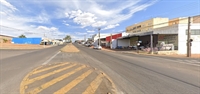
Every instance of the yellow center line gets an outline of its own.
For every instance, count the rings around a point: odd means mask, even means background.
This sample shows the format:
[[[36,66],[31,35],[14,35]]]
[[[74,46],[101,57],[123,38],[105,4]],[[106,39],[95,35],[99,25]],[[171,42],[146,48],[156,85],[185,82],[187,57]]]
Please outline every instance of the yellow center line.
[[[45,71],[55,68],[61,66],[68,64],[70,63],[63,63],[50,67],[44,69],[38,70],[33,72],[32,74],[35,74]]]
[[[94,79],[96,80],[93,80],[90,84],[90,86],[81,94],[95,94],[95,92],[101,83],[103,79],[102,80],[103,75],[101,74],[100,74]]]
[[[66,78],[80,70],[86,67],[85,65],[82,66],[68,73],[61,76],[50,81],[46,83],[41,85],[41,86],[34,89],[27,93],[30,94],[36,94],[49,87],[50,86],[51,86],[56,83]]]
[[[27,80],[24,84],[25,85],[27,85],[39,80],[43,79],[47,77],[55,74],[68,69],[77,65],[75,64],[68,66],[64,68],[57,70],[54,71],[43,75],[32,79]]]
[[[79,83],[84,79],[90,74],[91,74],[93,70],[91,69],[89,70],[80,76],[75,79],[65,86],[59,90],[53,93],[56,94],[65,94],[66,93]]]

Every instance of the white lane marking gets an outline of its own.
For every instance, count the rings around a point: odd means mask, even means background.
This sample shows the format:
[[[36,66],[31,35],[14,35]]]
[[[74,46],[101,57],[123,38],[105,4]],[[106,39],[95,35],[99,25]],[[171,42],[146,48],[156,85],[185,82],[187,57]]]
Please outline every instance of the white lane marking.
[[[173,60],[167,59],[156,57],[151,57],[154,58],[164,60],[168,60],[168,61],[180,63],[185,64],[196,66],[200,66],[199,64],[190,63],[182,62],[184,61],[179,59]]]
[[[200,61],[196,60],[190,60],[194,63],[200,63]]]
[[[192,63],[191,60],[184,60],[176,59],[178,60],[173,62],[178,62],[179,63],[191,65],[196,66],[200,66],[199,64]],[[185,62],[183,61],[189,61],[191,63]]]
[[[58,52],[46,61],[41,65],[44,65],[50,62],[54,57],[60,53],[60,51]]]
[[[200,63],[200,62],[199,62],[196,60],[183,60],[177,59],[178,62],[183,62],[193,64],[199,65]]]
[[[193,61],[189,60],[183,60],[184,62],[189,63],[193,63]]]

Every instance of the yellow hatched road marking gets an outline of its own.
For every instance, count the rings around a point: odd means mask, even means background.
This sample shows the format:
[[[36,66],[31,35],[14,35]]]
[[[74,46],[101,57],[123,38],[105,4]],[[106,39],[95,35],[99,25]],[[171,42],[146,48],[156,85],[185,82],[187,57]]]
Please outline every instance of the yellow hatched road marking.
[[[61,66],[62,66],[70,63],[62,63],[51,67],[50,67],[36,71],[35,71],[31,74],[35,74],[45,71],[55,68]]]
[[[75,64],[68,66],[64,68],[57,70],[54,71],[43,75],[32,79],[27,80],[24,84],[25,85],[31,84],[32,83],[38,80],[39,80],[43,79],[47,77],[55,74],[68,69],[77,65]]]
[[[96,80],[93,80],[90,84],[90,86],[81,94],[95,94],[95,92],[101,83],[103,79],[102,80],[103,75],[101,74],[100,74],[94,79]]]
[[[89,70],[80,76],[75,79],[65,86],[59,90],[53,93],[56,94],[65,94],[66,93],[79,83],[84,79],[90,74],[91,74],[93,70],[91,69]]]
[[[30,91],[30,92],[27,93],[30,94],[36,94],[49,87],[50,86],[51,86],[56,83],[66,78],[80,70],[86,67],[85,65],[82,66],[68,73],[63,75],[48,82],[44,84],[43,84],[39,87],[35,88],[35,89]]]
[[[24,84],[26,80],[27,80],[31,73],[30,73],[26,75],[23,79],[20,85],[20,94],[25,94],[25,85]],[[33,70],[33,71],[38,69],[44,66],[41,66],[37,68]]]

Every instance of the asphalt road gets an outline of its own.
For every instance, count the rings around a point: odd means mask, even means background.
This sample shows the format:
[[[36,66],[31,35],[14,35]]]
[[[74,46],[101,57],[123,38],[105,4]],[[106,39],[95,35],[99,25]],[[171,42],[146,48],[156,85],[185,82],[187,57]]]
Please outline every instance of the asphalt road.
[[[22,52],[17,55],[11,56],[7,56],[7,58],[4,58],[0,60],[0,94],[19,94],[20,88],[20,84],[25,75],[35,68],[42,65],[43,63],[53,55],[59,51],[63,46],[57,46],[53,47],[44,49],[36,50],[35,51],[22,54],[24,52]],[[2,55],[10,53],[10,51],[7,51],[7,53],[5,51]],[[14,53],[16,52],[13,52],[11,49],[12,53]]]
[[[74,62],[79,58],[84,58],[86,64],[96,67],[103,70],[103,71],[109,75],[116,85],[118,89],[118,92],[121,92],[131,94],[199,94],[200,92],[200,74],[199,59],[181,58],[159,57],[149,56],[143,55],[127,54],[123,53],[109,52],[101,51],[87,48],[76,44],[77,48],[78,48],[82,51],[79,55]],[[71,57],[73,56],[71,53]]]
[[[31,75],[28,80],[30,80],[24,84],[30,83],[34,83],[27,88],[27,90],[37,87],[38,88],[34,89],[36,91],[41,93],[39,94],[53,93],[55,89],[58,90],[64,88],[68,88],[68,94],[76,94],[84,91],[87,88],[83,88],[83,87],[90,84],[100,71],[106,74],[111,81],[105,80],[101,82],[113,82],[109,84],[99,82],[100,89],[96,84],[96,94],[104,94],[103,90],[104,91],[109,92],[111,91],[107,88],[110,85],[114,84],[115,91],[120,94],[200,94],[200,63],[199,59],[182,58],[160,57],[141,55],[124,53],[112,52],[108,52],[100,50],[91,49],[77,44],[74,45],[81,51],[76,53],[67,53],[63,52],[57,53],[59,49],[64,46],[58,46],[50,48],[39,50],[32,52],[8,58],[2,59],[0,63],[1,68],[0,69],[1,76],[0,87],[0,94],[19,94],[20,84],[22,80],[26,74],[32,74],[41,72],[41,74]],[[83,65],[90,66],[85,69],[81,71],[77,72],[77,74],[73,75],[69,78],[65,79],[71,72],[77,71],[75,68],[78,68]],[[92,67],[98,69],[98,72],[92,72],[96,70],[91,71],[92,75],[85,76],[88,70],[92,69]],[[64,71],[59,74],[55,74],[55,73],[67,68],[74,65],[72,64],[77,64],[74,69],[73,67],[68,70]],[[42,88],[44,90],[40,92],[41,89],[37,85],[42,86],[43,83],[46,89]],[[52,74],[53,76],[43,80],[44,76],[46,76]],[[39,83],[33,80],[35,79],[42,79]],[[45,66],[41,68],[39,66],[43,65],[46,64]],[[39,67],[36,71],[32,70],[38,67]],[[59,85],[57,84],[65,84],[66,86]],[[68,65],[64,65],[67,61]],[[61,83],[60,79],[64,79]],[[86,81],[83,79],[88,78]],[[71,87],[73,84],[74,88]],[[69,88],[70,85],[71,91]],[[47,59],[52,58],[49,60]],[[79,81],[80,83],[76,82]],[[51,82],[48,84],[46,83]],[[55,84],[55,86],[52,85]]]
[[[3,59],[16,56],[28,53],[35,51],[37,50],[31,49],[27,50],[23,50],[11,49],[0,49],[0,60]]]

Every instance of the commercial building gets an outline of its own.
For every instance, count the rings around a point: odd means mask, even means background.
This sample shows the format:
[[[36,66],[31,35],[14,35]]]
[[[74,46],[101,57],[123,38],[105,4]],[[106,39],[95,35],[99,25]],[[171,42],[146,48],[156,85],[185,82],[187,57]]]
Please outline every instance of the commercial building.
[[[177,24],[188,24],[188,17],[180,17],[178,18],[170,19],[168,23],[169,25],[169,26]],[[193,24],[197,23],[200,23],[200,15],[195,16],[191,17],[191,23],[195,23]]]
[[[106,47],[108,47],[112,49],[116,49],[118,47],[127,46],[131,45],[129,43],[130,40],[117,40],[117,38],[125,36],[126,36],[130,33],[128,33],[122,32],[124,33],[112,34],[111,35],[106,37]]]
[[[101,46],[106,46],[106,37],[110,35],[111,34],[104,34],[100,33],[100,40]],[[96,34],[92,36],[93,45],[99,45],[99,34]]]
[[[140,41],[141,41],[140,46],[144,46],[142,47],[149,49],[146,51],[150,51],[152,49],[155,51],[160,52],[165,52],[166,50],[176,52],[174,53],[181,54],[186,54],[187,50],[187,44],[186,46],[187,40],[187,32],[186,34],[188,27],[188,17],[178,17],[180,18],[171,19],[159,18],[155,18],[129,26],[126,28],[126,32],[131,34],[127,35],[129,36],[124,36],[117,39],[120,40],[128,40],[130,41],[130,45],[128,46],[137,46],[137,42]],[[192,48],[192,54],[200,54],[200,15],[196,16],[191,17],[191,27],[190,25],[191,31],[191,39],[193,39],[192,45],[191,50]],[[154,23],[153,22],[159,21],[160,19],[160,22]],[[149,48],[152,46],[153,48]]]
[[[126,30],[127,33],[131,33],[142,32],[146,32],[151,30],[157,28],[168,26],[168,23],[169,19],[167,18],[155,18],[145,21],[135,24],[132,25],[127,27]]]

